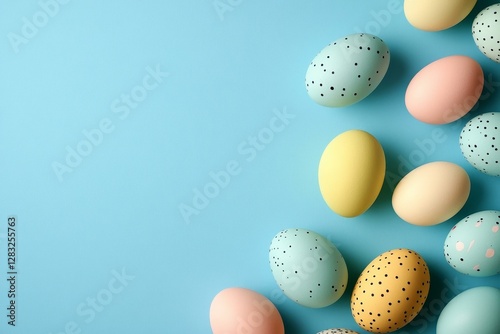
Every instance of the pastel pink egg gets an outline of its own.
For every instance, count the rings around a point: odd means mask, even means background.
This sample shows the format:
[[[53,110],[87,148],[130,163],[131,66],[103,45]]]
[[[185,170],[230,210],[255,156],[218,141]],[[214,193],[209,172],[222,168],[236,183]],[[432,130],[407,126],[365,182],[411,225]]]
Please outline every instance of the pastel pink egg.
[[[267,298],[259,293],[249,289],[237,287],[231,287],[221,291],[213,298],[210,308],[210,322],[213,334],[242,333],[277,334],[284,334],[284,325],[280,314],[272,302]]]
[[[457,120],[465,115],[474,107],[482,93],[484,82],[484,73],[479,63],[475,60],[467,56],[458,55],[454,55],[439,59],[429,64],[420,70],[411,80],[406,90],[405,101],[408,111],[414,118],[425,123],[434,124],[446,124]]]

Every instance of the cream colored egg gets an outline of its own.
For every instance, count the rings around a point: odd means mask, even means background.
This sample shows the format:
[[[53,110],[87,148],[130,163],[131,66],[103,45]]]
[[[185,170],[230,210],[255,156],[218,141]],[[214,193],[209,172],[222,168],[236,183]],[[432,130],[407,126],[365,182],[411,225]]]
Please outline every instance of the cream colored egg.
[[[329,207],[338,214],[345,217],[353,217],[361,215],[374,203],[380,192],[385,175],[386,162],[383,148],[374,136],[362,130],[349,130],[335,137],[327,146],[324,151],[319,164],[318,177],[321,194]]]
[[[397,184],[392,197],[392,206],[398,216],[405,221],[411,224],[423,226],[435,225],[443,222],[454,216],[464,205],[469,197],[470,189],[470,180],[466,171],[462,167],[450,162],[438,161],[425,164],[413,170],[409,173]]]
[[[404,5],[404,12],[407,19],[412,26],[421,30],[428,31],[438,31],[447,29],[459,23],[471,12],[477,1],[478,0],[405,0]]]

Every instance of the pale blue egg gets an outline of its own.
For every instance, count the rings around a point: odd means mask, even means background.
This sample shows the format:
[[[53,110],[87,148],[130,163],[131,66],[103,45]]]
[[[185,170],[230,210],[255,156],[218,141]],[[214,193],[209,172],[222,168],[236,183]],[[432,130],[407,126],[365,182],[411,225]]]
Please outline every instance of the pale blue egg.
[[[480,12],[478,13],[473,22],[472,27],[472,35],[477,46],[482,53],[495,62],[500,63],[500,3],[496,3],[485,8]]]
[[[461,132],[459,142],[460,148],[465,159],[474,167],[478,170],[486,174],[493,176],[500,176],[500,112],[491,112],[479,115],[471,119],[464,127]]]
[[[382,81],[388,69],[390,61],[390,55],[389,48],[381,38],[370,34],[362,33],[349,35],[339,39],[326,46],[311,62],[306,73],[305,83],[308,94],[316,103],[329,107],[344,107],[358,102],[370,95]]]
[[[459,294],[450,301],[443,309],[438,319],[437,325],[436,334],[469,334],[473,333],[482,334],[496,334],[500,333],[500,289],[484,286],[480,286],[465,291]]]
[[[500,211],[489,210],[491,211],[483,211],[472,214],[459,221],[450,231],[445,241],[444,248],[445,258],[450,265],[459,272],[467,275],[485,277],[495,275],[500,273]]]
[[[286,229],[277,234],[270,243],[269,260],[272,273],[279,287],[288,298],[301,305],[313,308],[319,308],[328,306],[336,302],[342,296],[346,289],[348,278],[347,266],[343,257],[339,251],[329,240],[317,233],[306,229]]]

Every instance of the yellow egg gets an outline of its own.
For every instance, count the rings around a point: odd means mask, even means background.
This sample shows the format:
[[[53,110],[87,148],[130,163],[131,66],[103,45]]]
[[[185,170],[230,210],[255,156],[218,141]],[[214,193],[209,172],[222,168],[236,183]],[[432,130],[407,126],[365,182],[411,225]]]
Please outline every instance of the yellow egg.
[[[412,250],[402,248],[388,251],[375,258],[363,271],[355,284],[351,298],[351,312],[358,325],[367,331],[374,333],[387,333],[395,331],[403,327],[413,320],[421,310],[427,298],[430,286],[430,275],[427,264],[419,254]]]
[[[416,168],[406,175],[397,185],[393,193],[392,200],[392,205],[394,210],[399,217],[410,224],[422,226],[429,226],[439,224],[451,218],[460,211],[465,204],[470,194],[470,179],[466,171],[460,166],[450,162],[442,161],[438,161],[425,164]]]
[[[386,164],[383,148],[374,136],[362,130],[349,130],[339,135],[332,140],[325,149],[320,160],[318,172],[319,185],[322,196],[331,210],[344,217],[353,217],[358,216],[368,210],[379,195],[384,180]]]
[[[471,12],[477,1],[478,0],[404,0],[404,11],[407,19],[411,25],[419,29],[427,31],[438,31],[447,29],[459,23]]]

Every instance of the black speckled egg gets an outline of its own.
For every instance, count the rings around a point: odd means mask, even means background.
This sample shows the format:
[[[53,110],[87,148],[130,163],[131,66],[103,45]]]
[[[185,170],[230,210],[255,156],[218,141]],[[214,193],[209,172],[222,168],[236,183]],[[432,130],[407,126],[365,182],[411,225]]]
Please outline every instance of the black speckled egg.
[[[283,230],[274,237],[271,243],[269,253],[269,261],[272,273],[278,285],[285,295],[295,302],[306,307],[319,308],[328,306],[336,302],[344,293],[347,285],[348,273],[344,258],[335,246],[327,239],[316,232],[304,229],[297,228]]]
[[[390,54],[389,49],[383,40],[371,34],[362,33],[349,35],[339,39],[328,45],[313,59],[308,68],[305,80],[306,89],[310,98],[320,105],[331,107],[344,107],[356,103],[370,95],[382,81],[388,69],[390,61]]]
[[[459,142],[462,153],[466,160],[479,171],[492,176],[500,176],[500,112],[492,112],[479,115],[467,122],[461,132]]]
[[[477,46],[482,53],[495,62],[500,63],[500,3],[497,3],[483,9],[476,17],[473,22],[472,29],[472,35]]]

